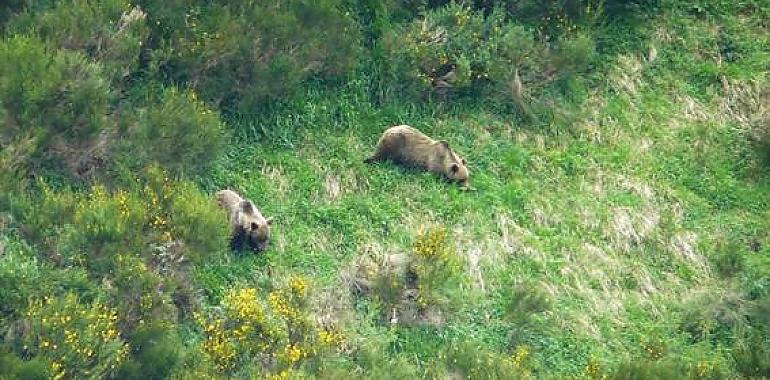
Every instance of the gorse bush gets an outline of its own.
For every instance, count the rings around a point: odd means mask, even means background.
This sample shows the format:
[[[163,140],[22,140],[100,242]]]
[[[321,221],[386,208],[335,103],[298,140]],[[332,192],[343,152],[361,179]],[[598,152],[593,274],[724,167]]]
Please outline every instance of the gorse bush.
[[[118,316],[116,310],[97,300],[91,303],[81,303],[75,294],[69,294],[64,297],[56,298],[44,298],[36,302],[28,309],[26,316],[29,320],[29,331],[22,337],[23,351],[30,356],[44,358],[48,365],[53,378],[106,377],[114,373],[119,365],[126,357],[128,347],[120,337],[117,325]]]
[[[193,1],[177,1],[172,4],[153,1],[142,1],[142,8],[147,11],[152,31],[153,64],[163,76],[176,83],[183,83],[195,89],[207,101],[241,113],[255,114],[270,101],[283,99],[294,94],[304,80],[315,76],[332,77],[350,72],[356,62],[357,30],[351,17],[343,12],[335,0],[312,1],[294,0],[261,2],[224,2],[204,3]]]
[[[110,88],[104,79],[100,65],[90,61],[79,52],[59,51],[51,50],[37,39],[25,36],[16,36],[0,40],[0,97],[4,118],[0,126],[0,146],[4,147],[27,143],[32,145],[26,149],[32,159],[44,160],[54,157],[69,159],[79,158],[79,154],[87,150],[92,140],[106,125],[107,106],[111,97]],[[27,160],[28,167],[33,161]]]
[[[449,238],[445,228],[433,228],[418,236],[413,245],[412,258],[409,269],[414,275],[418,292],[416,301],[419,308],[423,309],[447,306],[451,301],[451,294],[445,290],[455,288],[463,281],[463,263],[453,246],[453,242]]]
[[[171,322],[176,320],[176,309],[171,300],[169,292],[157,292],[169,283],[148,267],[141,258],[130,255],[118,255],[112,269],[111,284],[114,288],[112,303],[118,306],[120,318],[120,326],[122,331],[132,331],[140,325],[158,321],[167,321]]]
[[[741,337],[736,340],[732,352],[732,356],[738,371],[743,375],[749,378],[765,378],[770,377],[770,347],[770,339],[768,339],[770,328],[755,328],[751,329]]]
[[[168,87],[157,98],[151,97],[147,99],[148,107],[138,112],[136,125],[130,126],[122,134],[125,139],[116,149],[117,160],[131,167],[153,162],[157,163],[174,174],[197,174],[202,172],[221,151],[224,145],[225,133],[224,126],[219,118],[219,114],[205,106],[192,91],[182,91]]]
[[[53,47],[77,51],[85,54],[102,65],[107,77],[116,83],[137,70],[139,66],[140,52],[148,37],[149,30],[146,24],[146,14],[137,6],[132,6],[130,2],[123,0],[96,1],[92,0],[68,0],[57,2],[52,8],[43,10],[32,9],[16,17],[8,28],[11,32],[37,35]]]
[[[237,288],[229,290],[222,301],[220,312],[212,312],[205,316],[199,315],[197,320],[205,338],[200,347],[201,352],[216,365],[220,372],[229,373],[249,362],[257,361],[263,364],[260,370],[264,375],[270,374],[278,378],[287,378],[293,370],[313,360],[318,356],[334,351],[344,340],[340,332],[319,327],[309,316],[306,301],[307,284],[303,278],[292,277],[282,286],[266,293],[266,297],[255,288]]]
[[[141,379],[148,378],[154,380],[166,379],[183,358],[182,343],[174,330],[174,326],[157,323],[142,325],[132,333],[129,341],[131,348],[131,358],[122,364],[117,377],[123,379]]]
[[[6,253],[0,258],[0,317],[0,328],[2,328],[5,320],[10,320],[10,317],[18,317],[21,313],[25,309],[30,298],[36,295],[40,286],[42,274],[36,260],[14,251]]]
[[[159,254],[179,259],[182,255],[188,260],[195,262],[208,255],[216,254],[223,251],[229,234],[229,227],[226,219],[211,196],[201,194],[193,185],[172,182],[164,171],[156,167],[148,167],[143,178],[136,179],[129,189],[110,192],[102,185],[93,185],[88,194],[78,194],[68,190],[55,191],[43,184],[39,203],[26,198],[18,199],[14,204],[28,237],[46,249],[57,252],[63,265],[84,265],[97,273],[103,273],[109,269],[118,254],[130,253],[146,260],[157,259],[167,263],[168,257],[157,257],[153,247],[166,246]],[[126,246],[134,248],[135,252],[126,252]]]
[[[422,20],[417,20],[395,29],[384,38],[384,71],[391,88],[396,89],[395,93],[406,93],[414,97],[435,94],[444,99],[450,94],[482,96],[507,104],[513,104],[528,113],[527,103],[539,97],[544,88],[558,79],[586,68],[591,61],[594,53],[593,41],[587,35],[575,34],[564,38],[550,48],[534,39],[533,32],[521,25],[508,21],[504,12],[496,7],[488,15],[461,4],[453,3],[445,7],[429,11]]]

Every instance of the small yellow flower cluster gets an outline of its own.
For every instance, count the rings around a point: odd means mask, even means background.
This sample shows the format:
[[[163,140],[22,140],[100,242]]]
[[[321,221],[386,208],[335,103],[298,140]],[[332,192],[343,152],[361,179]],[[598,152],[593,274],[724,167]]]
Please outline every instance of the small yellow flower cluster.
[[[121,189],[116,193],[115,198],[118,203],[119,208],[121,217],[127,219],[130,215],[130,210],[128,206],[128,196],[125,190]]]
[[[286,380],[290,379],[291,371],[287,369],[288,370],[283,370],[276,374],[272,375],[268,377],[268,380]]]
[[[525,361],[529,356],[530,352],[529,347],[525,345],[519,345],[516,349],[511,356],[511,359],[514,365],[518,369],[522,369]]]
[[[272,291],[268,296],[268,302],[272,309],[281,316],[286,319],[290,321],[297,320],[299,317],[299,313],[296,309],[291,306],[279,291]]]
[[[264,314],[260,306],[257,302],[257,291],[253,288],[245,288],[228,292],[224,297],[223,304],[228,316],[232,316],[241,320],[260,320]]]
[[[584,371],[585,375],[590,379],[603,379],[607,377],[602,373],[601,367],[597,359],[592,357],[585,366]]]
[[[223,371],[229,370],[233,367],[236,355],[236,350],[228,335],[228,331],[224,327],[224,320],[217,319],[204,325],[204,332],[207,338],[202,345],[202,351],[210,357],[214,362],[218,370]]]
[[[306,355],[302,351],[298,345],[292,344],[288,344],[284,349],[284,354],[286,358],[288,366],[292,366],[299,361]]]
[[[447,246],[447,233],[445,228],[441,227],[428,230],[427,233],[421,234],[414,243],[413,251],[415,255],[422,258],[429,259],[446,260],[451,253]]]
[[[307,287],[306,281],[301,277],[294,277],[290,278],[288,283],[289,287],[294,295],[299,297],[304,298]]]
[[[117,323],[118,316],[115,310],[98,300],[90,304],[82,304],[74,294],[69,294],[62,298],[46,298],[33,304],[26,314],[31,322],[31,331],[25,345],[37,354],[50,359],[52,378],[72,377],[77,378],[89,373],[98,367],[104,369],[104,364],[117,365],[127,354],[127,346],[120,341]]]
[[[341,345],[344,340],[344,335],[340,332],[323,329],[321,329],[318,334],[320,343],[327,346],[332,346],[337,347]]]
[[[649,359],[656,360],[662,358],[664,355],[665,347],[665,343],[658,338],[652,337],[643,343],[643,348]]]

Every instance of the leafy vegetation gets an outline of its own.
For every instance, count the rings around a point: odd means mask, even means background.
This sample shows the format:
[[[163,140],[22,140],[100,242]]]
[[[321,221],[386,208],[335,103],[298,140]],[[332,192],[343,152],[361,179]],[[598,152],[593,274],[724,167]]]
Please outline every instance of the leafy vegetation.
[[[9,2],[0,12],[0,372],[9,379],[132,378],[425,378],[508,378],[709,379],[770,377],[770,221],[769,116],[770,5],[761,0],[727,1],[360,1],[30,0]],[[385,127],[404,123],[447,141],[468,161],[473,191],[462,191],[430,174],[389,164],[363,164]],[[269,248],[261,254],[229,251],[229,220],[212,195],[222,188],[236,189],[274,219]]]

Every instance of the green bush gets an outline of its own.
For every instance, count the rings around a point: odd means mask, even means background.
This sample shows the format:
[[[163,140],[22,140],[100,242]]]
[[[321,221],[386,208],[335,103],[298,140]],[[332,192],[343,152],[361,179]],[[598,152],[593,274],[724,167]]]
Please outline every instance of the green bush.
[[[167,292],[158,292],[158,289],[163,289],[166,281],[147,267],[141,258],[129,255],[119,255],[114,261],[111,279],[112,287],[111,292],[113,304],[117,305],[120,317],[120,325],[121,331],[131,331],[143,324],[158,321],[172,321],[176,320],[175,309]]]
[[[697,298],[684,305],[685,310],[681,324],[681,329],[689,333],[694,341],[714,338],[719,339],[728,339],[746,326],[748,309],[747,302],[736,291],[718,295],[708,294]]]
[[[174,174],[197,174],[206,169],[223,148],[225,136],[224,127],[217,114],[197,99],[193,91],[180,91],[174,88],[164,90],[158,98],[150,97],[145,102],[150,105],[139,112],[136,125],[124,132],[124,140],[116,149],[116,160],[138,170],[140,166],[154,161]]]
[[[133,180],[128,190],[122,189],[111,192],[101,185],[93,185],[86,194],[65,190],[55,191],[43,184],[38,197],[15,197],[13,211],[18,216],[27,237],[47,251],[55,251],[60,257],[61,264],[83,266],[96,274],[102,275],[113,269],[114,259],[120,254],[130,253],[142,258],[147,263],[152,259],[165,270],[172,271],[185,261],[197,262],[203,258],[226,251],[229,227],[226,217],[218,208],[212,197],[203,194],[189,183],[171,181],[163,170],[151,166],[145,172],[144,176]]]
[[[358,32],[352,18],[341,10],[337,0],[310,1],[304,0],[253,2],[203,2],[191,0],[179,0],[172,3],[151,0],[141,2],[142,8],[147,10],[152,31],[153,64],[162,76],[176,83],[184,83],[195,89],[207,101],[245,114],[257,114],[268,102],[286,98],[295,93],[303,81],[313,77],[330,78],[350,72],[356,62]]]
[[[343,342],[343,336],[340,332],[320,327],[310,318],[307,300],[308,285],[303,278],[293,277],[265,295],[255,288],[231,288],[224,297],[219,308],[204,315],[198,315],[196,319],[204,337],[199,349],[203,356],[212,363],[222,373],[231,374],[249,363],[258,362],[261,366],[260,372],[264,371],[275,374],[279,378],[286,378],[293,370],[303,365],[317,367],[316,359],[335,350]]]
[[[131,349],[131,358],[122,365],[118,374],[118,378],[125,379],[142,379],[147,378],[154,380],[167,379],[172,371],[182,361],[182,343],[174,330],[174,325],[168,326],[156,323],[138,327],[131,335],[129,342]]]
[[[525,363],[529,353],[528,349],[524,348],[510,357],[485,349],[479,342],[465,341],[452,345],[446,353],[447,366],[452,370],[457,371],[466,379],[521,379],[529,377],[529,372],[526,368]]]
[[[732,356],[736,367],[739,373],[749,378],[765,378],[770,377],[770,342],[768,328],[755,328],[750,330],[742,337],[735,342],[732,352]]]
[[[117,326],[118,315],[116,310],[101,302],[82,303],[75,294],[71,293],[65,296],[54,298],[45,298],[31,305],[27,312],[29,329],[22,339],[23,349],[27,355],[41,358],[50,364],[50,370],[54,378],[66,377],[71,378],[107,377],[114,373],[121,362],[125,359],[128,347],[120,338]]]
[[[25,310],[29,299],[37,295],[42,280],[40,269],[36,260],[25,256],[17,252],[8,252],[0,257],[0,317],[0,327],[2,327],[6,318],[17,317]]]
[[[33,153],[33,158],[49,158],[52,153],[81,152],[88,147],[88,142],[106,126],[107,103],[110,99],[110,88],[103,78],[100,66],[90,61],[80,53],[65,51],[52,51],[37,39],[24,36],[14,36],[0,41],[0,97],[5,117],[0,129],[0,147],[4,148],[25,141],[34,145],[27,150]]]
[[[5,380],[43,380],[51,378],[46,363],[39,358],[34,358],[30,360],[22,360],[12,353],[3,351],[0,351],[0,370],[2,370],[2,378]]]
[[[133,7],[128,0],[68,0],[57,2],[55,6],[49,9],[41,10],[35,9],[27,11],[13,19],[8,28],[12,33],[34,34],[39,36],[53,47],[78,51],[87,55],[102,65],[107,76],[114,82],[118,82],[138,69],[140,52],[148,37],[149,31],[145,21],[146,16],[139,6]]]
[[[412,257],[409,267],[410,272],[414,275],[418,292],[417,297],[417,306],[423,310],[435,307],[441,308],[447,306],[452,300],[451,289],[457,289],[464,279],[463,262],[444,228],[433,228],[418,236],[413,246]]]
[[[586,68],[593,58],[594,48],[592,39],[585,35],[574,33],[548,48],[545,43],[536,41],[532,32],[521,25],[508,21],[504,12],[495,7],[488,15],[461,4],[453,3],[426,13],[424,19],[415,20],[393,30],[384,37],[383,72],[394,94],[406,94],[413,98],[436,95],[444,99],[450,94],[480,96],[499,101],[503,104],[514,104],[529,113],[527,103],[532,99],[537,100],[545,88],[557,80]]]

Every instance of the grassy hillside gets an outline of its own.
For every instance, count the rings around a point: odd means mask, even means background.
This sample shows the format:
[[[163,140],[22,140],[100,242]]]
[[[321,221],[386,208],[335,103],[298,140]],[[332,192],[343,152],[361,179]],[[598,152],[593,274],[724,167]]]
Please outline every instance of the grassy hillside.
[[[768,69],[770,61],[770,8],[762,3],[700,2],[694,5],[664,2],[653,8],[605,18],[582,27],[596,42],[596,55],[588,70],[528,94],[536,117],[478,94],[441,102],[400,97],[398,91],[378,99],[378,66],[366,60],[347,78],[333,83],[301,82],[297,95],[253,113],[230,112],[207,97],[200,102],[218,114],[225,131],[222,148],[199,170],[178,173],[161,158],[123,162],[88,179],[71,178],[62,167],[20,164],[14,159],[25,151],[19,138],[3,145],[5,165],[0,230],[0,292],[3,334],[0,364],[17,379],[34,372],[44,377],[129,377],[148,372],[159,378],[237,377],[316,378],[615,378],[764,378],[770,376],[770,297],[769,174],[761,137],[768,124]],[[468,161],[473,191],[466,192],[431,175],[385,163],[363,164],[385,127],[404,123],[445,140]],[[101,303],[115,310],[117,335],[105,340],[98,358],[68,363],[65,352],[44,348],[58,339],[45,326],[46,313],[92,310]],[[231,187],[254,201],[265,215],[275,217],[270,248],[260,255],[227,251],[226,218],[213,203],[213,192]],[[163,98],[150,75],[112,83],[127,88],[117,109],[141,108],[143,99]],[[265,330],[248,342],[237,340],[238,325]],[[362,277],[374,283],[363,295],[350,291]],[[388,261],[404,258],[411,263],[407,274]],[[112,210],[126,210],[127,216],[111,228]],[[109,232],[87,235],[89,220]],[[126,117],[125,125],[142,124],[140,113]],[[143,165],[159,161],[165,172],[159,174]],[[142,345],[144,333],[166,343]],[[73,305],[56,303],[68,294],[78,297]],[[168,223],[171,227],[146,227],[144,220]],[[173,255],[179,240],[186,260]],[[112,155],[133,155],[131,146]],[[128,261],[139,268],[133,278]],[[31,153],[27,162],[44,159]]]

